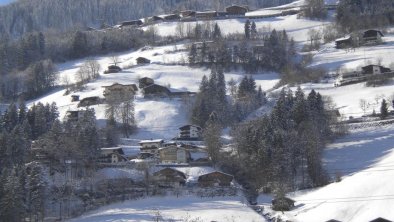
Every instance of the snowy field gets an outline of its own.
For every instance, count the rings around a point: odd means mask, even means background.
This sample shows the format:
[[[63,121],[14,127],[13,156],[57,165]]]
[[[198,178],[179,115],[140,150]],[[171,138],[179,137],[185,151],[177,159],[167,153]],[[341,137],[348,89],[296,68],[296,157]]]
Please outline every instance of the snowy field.
[[[311,20],[303,18],[297,18],[297,15],[291,15],[287,16],[282,16],[270,18],[258,19],[251,19],[251,21],[254,21],[258,30],[265,32],[275,29],[278,30],[285,30],[291,38],[292,36],[296,42],[296,43],[303,44],[308,41],[307,34],[310,29],[322,29],[325,25],[329,24],[333,19],[332,15],[325,21]],[[226,35],[236,33],[244,33],[244,25],[247,19],[243,18],[237,19],[226,19],[224,20],[208,21],[212,24],[217,23],[219,26],[223,35]],[[157,30],[159,35],[164,36],[170,36],[177,32],[176,31],[178,23],[176,22],[164,22],[166,23],[154,24]],[[197,22],[183,22],[186,31],[187,26],[194,27],[198,23],[202,24],[206,22],[202,21],[199,21]]]
[[[294,194],[292,198],[296,199],[296,208],[285,215],[292,221],[306,222],[310,221],[315,222],[317,217],[321,221],[325,221],[333,219],[350,222],[369,221],[378,217],[382,217],[390,220],[394,220],[394,210],[393,212],[394,201],[394,126],[388,126],[380,128],[370,128],[354,132],[328,146],[324,156],[325,167],[331,175],[338,172],[344,175],[341,182],[333,183],[318,189],[305,192],[299,192]]]
[[[214,221],[221,222],[260,222],[265,221],[263,217],[259,215],[243,203],[243,197],[218,197],[206,199],[202,199],[198,197],[190,196],[183,196],[178,198],[172,196],[158,197],[150,198],[110,205],[99,209],[98,210],[69,221],[70,222],[133,222],[155,221],[156,215],[160,215],[163,220],[184,221],[192,221],[192,220],[204,222]]]

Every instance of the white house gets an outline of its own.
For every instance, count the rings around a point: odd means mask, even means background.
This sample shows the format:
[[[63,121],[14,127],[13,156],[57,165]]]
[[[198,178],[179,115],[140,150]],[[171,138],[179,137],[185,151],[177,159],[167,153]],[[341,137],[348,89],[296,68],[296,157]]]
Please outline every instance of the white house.
[[[157,153],[159,148],[163,147],[164,141],[163,139],[157,139],[153,140],[153,139],[151,140],[143,140],[139,142],[141,153],[150,153],[155,154]]]
[[[180,131],[178,137],[180,139],[200,139],[202,135],[202,128],[198,126],[194,125],[186,125],[179,128]]]

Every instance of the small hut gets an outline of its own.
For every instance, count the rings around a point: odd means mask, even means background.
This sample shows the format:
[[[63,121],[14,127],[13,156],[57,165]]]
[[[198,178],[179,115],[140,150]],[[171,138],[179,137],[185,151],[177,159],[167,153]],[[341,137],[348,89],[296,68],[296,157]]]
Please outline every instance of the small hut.
[[[148,59],[143,57],[138,57],[136,60],[137,64],[149,64],[152,62]]]

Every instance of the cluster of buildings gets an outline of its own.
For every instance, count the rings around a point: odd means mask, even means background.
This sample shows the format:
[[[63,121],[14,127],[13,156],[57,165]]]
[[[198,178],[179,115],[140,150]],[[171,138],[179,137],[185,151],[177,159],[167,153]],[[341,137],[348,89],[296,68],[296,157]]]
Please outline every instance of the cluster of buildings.
[[[203,146],[196,145],[193,143],[200,143],[202,130],[199,126],[191,125],[186,125],[179,128],[179,134],[177,138],[174,138],[174,141],[166,142],[162,139],[141,140],[138,147],[126,147],[102,148],[100,162],[114,164],[138,159],[142,160],[147,159],[152,160],[159,165],[210,165],[210,162],[206,148]],[[128,152],[127,149],[132,149],[132,152]]]
[[[171,168],[167,167],[157,171],[153,173],[153,178],[154,183],[163,188],[175,188],[187,185],[188,182],[191,186],[196,184],[200,187],[204,188],[211,187],[228,187],[232,186],[233,176],[219,171],[215,171],[199,175],[196,181],[192,181],[188,179],[187,175],[182,171],[175,168]]]
[[[370,78],[377,78],[382,76],[393,77],[394,77],[394,72],[389,68],[380,65],[376,65],[373,64],[362,67],[361,66],[361,71],[357,71],[342,73],[339,75],[334,84],[336,86],[340,86],[352,84],[366,81]]]
[[[188,21],[209,20],[223,18],[245,17],[245,15],[249,10],[249,6],[234,5],[226,7],[224,11],[218,11],[214,10],[208,11],[203,11],[185,10],[170,14],[160,15],[156,15],[143,19],[133,20],[129,21],[125,21],[113,27],[115,28],[136,27],[163,22],[184,21]]]
[[[382,43],[382,37],[384,37],[383,33],[379,30],[374,30],[370,29],[372,30],[366,30],[361,32],[355,33],[353,33],[345,37],[338,39],[335,40],[335,45],[337,49],[350,48],[360,45],[373,45]]]

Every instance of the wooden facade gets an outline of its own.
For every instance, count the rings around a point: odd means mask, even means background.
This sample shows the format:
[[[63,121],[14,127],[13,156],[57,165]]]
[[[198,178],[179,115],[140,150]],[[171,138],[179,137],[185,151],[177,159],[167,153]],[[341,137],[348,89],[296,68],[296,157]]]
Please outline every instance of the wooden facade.
[[[103,94],[106,98],[111,96],[115,96],[119,98],[123,98],[127,99],[132,97],[137,93],[138,89],[136,85],[134,84],[125,84],[125,85],[117,83],[115,83],[109,86],[103,86],[104,90]]]
[[[106,68],[108,69],[104,71],[104,74],[115,73],[117,73],[123,70],[118,66],[114,65],[111,65]]]
[[[131,21],[125,21],[120,24],[120,27],[133,26],[139,26],[143,25],[143,21],[139,20],[133,20]]]
[[[143,93],[145,98],[154,97],[168,97],[171,95],[171,91],[166,87],[160,85],[154,84],[152,84],[144,88],[143,89]]]
[[[78,107],[86,107],[99,104],[103,101],[97,96],[92,96],[94,97],[88,97],[84,98],[79,102]]]
[[[370,74],[374,75],[379,74],[391,72],[391,69],[378,65],[369,65],[362,67],[362,74],[366,75]]]
[[[153,174],[153,179],[156,184],[161,187],[172,188],[180,187],[181,186],[185,185],[186,181],[186,176],[183,172],[176,170],[172,168],[165,168],[159,171],[158,171]]]
[[[228,15],[245,15],[247,11],[248,13],[248,8],[243,6],[235,5],[231,5],[233,6],[226,7],[227,16]]]
[[[381,41],[381,37],[383,37],[384,36],[382,32],[378,30],[367,30],[362,33],[362,39],[363,43],[377,43]]]
[[[221,186],[219,187],[226,186],[231,186],[231,183],[233,179],[233,176],[228,174],[216,171],[210,173],[199,176],[198,181],[198,185],[201,187],[216,187]]]
[[[143,57],[138,57],[136,60],[137,64],[149,64],[152,62],[148,59]]]
[[[172,145],[171,146],[160,148],[159,151],[160,162],[165,164],[174,163],[179,164],[184,163],[188,163],[191,158],[190,156],[190,152],[188,151],[184,148]]]

